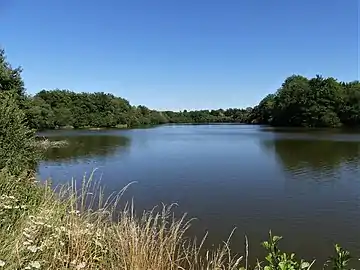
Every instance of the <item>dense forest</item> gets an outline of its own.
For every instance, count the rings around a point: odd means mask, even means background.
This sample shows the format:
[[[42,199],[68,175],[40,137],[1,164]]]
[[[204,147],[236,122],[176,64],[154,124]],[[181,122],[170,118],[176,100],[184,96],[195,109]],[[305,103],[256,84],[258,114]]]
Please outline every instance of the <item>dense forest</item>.
[[[131,106],[129,102],[125,99],[101,92],[95,93],[77,93],[66,90],[42,90],[34,96],[26,98],[25,109],[30,126],[37,129],[50,129],[58,127],[73,127],[77,128],[96,127],[135,127],[171,123],[196,123],[219,122],[244,122],[246,110],[230,109],[225,111],[221,110],[211,111],[192,111],[176,112],[166,111],[162,112],[150,109],[144,106]]]
[[[286,79],[279,90],[274,94],[266,96],[258,105],[253,108],[249,121],[255,123],[268,124],[276,126],[292,126],[315,127],[330,127],[349,126],[351,127],[360,125],[360,81],[347,82],[340,82],[333,78],[324,78],[318,75],[310,79],[297,75],[293,75]]]
[[[34,96],[27,95],[25,90],[24,83],[21,78],[21,68],[12,68],[6,59],[4,50],[0,50],[0,63],[5,71],[0,74],[0,91],[12,91],[17,99],[20,107],[24,110],[28,124],[32,128],[39,130],[69,127],[78,128],[109,128],[113,127],[126,128],[171,123],[241,123],[264,124],[280,126],[326,127],[355,126],[360,125],[360,82],[340,82],[333,78],[325,78],[318,76],[309,79],[303,76],[295,75],[289,76],[275,93],[267,95],[256,107],[243,109],[232,108],[228,109],[188,111],[175,112],[171,111],[156,111],[143,106],[132,106],[126,99],[102,92],[92,93],[78,93],[68,90],[42,90]]]

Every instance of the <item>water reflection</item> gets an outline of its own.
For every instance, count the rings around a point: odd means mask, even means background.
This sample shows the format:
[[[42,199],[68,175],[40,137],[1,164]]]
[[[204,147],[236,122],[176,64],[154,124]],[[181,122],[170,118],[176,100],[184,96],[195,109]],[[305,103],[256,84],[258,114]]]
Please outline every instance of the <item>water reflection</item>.
[[[344,141],[336,140],[325,140],[317,139],[315,140],[303,139],[276,138],[272,140],[262,140],[261,142],[264,149],[275,153],[277,159],[287,170],[292,171],[306,170],[319,171],[332,169],[338,169],[345,164],[349,165],[358,162],[360,155],[360,141],[342,140]]]
[[[79,159],[85,159],[97,157],[108,157],[116,154],[120,151],[122,152],[127,151],[130,145],[130,138],[122,136],[104,135],[81,135],[79,136],[69,136],[65,137],[61,136],[49,136],[48,138],[53,141],[60,140],[65,140],[69,143],[67,146],[59,148],[52,148],[48,149],[44,155],[43,160],[46,161],[60,162],[71,161]]]
[[[360,238],[358,227],[360,220],[360,165],[360,133],[335,130],[315,130],[277,129],[255,126],[239,125],[177,126],[160,127],[151,129],[120,131],[57,131],[50,134],[52,140],[67,139],[70,143],[69,148],[59,149],[51,149],[47,154],[46,161],[39,165],[39,176],[43,179],[53,178],[54,185],[67,182],[73,178],[81,181],[85,172],[89,174],[93,169],[97,168],[95,179],[101,180],[107,194],[118,191],[132,181],[137,181],[126,192],[122,202],[134,199],[137,210],[150,209],[155,205],[179,203],[178,213],[188,212],[190,217],[198,218],[194,223],[189,232],[192,236],[202,237],[206,231],[210,232],[208,244],[218,244],[227,237],[234,227],[238,227],[233,243],[234,251],[243,252],[243,234],[250,238],[252,257],[263,257],[263,250],[258,243],[265,240],[269,229],[284,236],[283,248],[301,254],[310,260],[315,256],[320,262],[326,259],[333,251],[332,243],[336,241],[355,254],[359,253],[360,245],[353,240]]]

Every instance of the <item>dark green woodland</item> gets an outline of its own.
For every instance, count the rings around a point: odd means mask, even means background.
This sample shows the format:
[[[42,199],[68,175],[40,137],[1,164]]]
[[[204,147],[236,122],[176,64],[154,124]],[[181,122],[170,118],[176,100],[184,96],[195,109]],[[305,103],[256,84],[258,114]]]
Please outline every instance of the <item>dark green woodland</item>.
[[[153,110],[144,106],[134,106],[126,99],[102,92],[92,93],[85,92],[77,93],[70,90],[57,89],[49,90],[42,90],[33,96],[27,95],[21,77],[21,68],[12,68],[6,59],[4,50],[0,50],[0,91],[11,91],[14,95],[19,106],[24,112],[29,127],[38,130],[60,128],[129,128],[170,123],[231,123],[264,124],[276,126],[309,127],[338,127],[343,126],[352,127],[360,125],[360,81],[346,82],[341,82],[334,78],[327,78],[317,75],[313,78],[308,78],[298,75],[293,75],[287,78],[278,90],[268,95],[257,105],[252,108],[233,108],[212,110],[182,111],[178,112]]]

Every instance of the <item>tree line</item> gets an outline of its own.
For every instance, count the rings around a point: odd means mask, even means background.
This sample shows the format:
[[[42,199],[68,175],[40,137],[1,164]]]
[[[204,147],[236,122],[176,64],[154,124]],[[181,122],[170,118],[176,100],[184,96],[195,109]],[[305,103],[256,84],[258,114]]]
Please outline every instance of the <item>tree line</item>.
[[[275,94],[271,94],[267,96],[256,106],[252,110],[251,122],[276,126],[323,127],[334,127],[347,126],[352,127],[360,125],[360,81],[344,82],[340,82],[333,77],[325,78],[318,75],[309,79],[303,76],[298,75],[294,75],[287,78]]]
[[[29,125],[33,128],[38,129],[51,129],[59,127],[65,127],[84,128],[88,127],[97,128],[126,127],[134,127],[172,123],[196,123],[229,122],[245,122],[248,115],[252,109],[245,110],[241,109],[185,111],[180,112],[166,111],[158,111],[150,109],[145,106],[133,106],[125,99],[106,93],[101,92],[93,93],[77,93],[67,90],[56,90],[43,90],[36,94],[25,99],[24,106]]]
[[[42,90],[33,96],[26,94],[20,68],[12,68],[6,59],[4,50],[0,50],[0,91],[12,91],[19,106],[24,112],[29,126],[36,130],[67,127],[80,128],[90,127],[95,128],[129,128],[170,123],[239,123],[266,124],[276,126],[328,127],[351,126],[360,126],[360,81],[346,82],[340,82],[333,78],[325,78],[318,76],[309,79],[299,75],[293,75],[287,78],[278,90],[273,94],[267,95],[258,105],[244,109],[234,108],[213,110],[177,111],[159,111],[150,109],[145,106],[134,106],[126,99],[102,92],[90,93],[78,93],[68,90],[57,89],[51,90]]]

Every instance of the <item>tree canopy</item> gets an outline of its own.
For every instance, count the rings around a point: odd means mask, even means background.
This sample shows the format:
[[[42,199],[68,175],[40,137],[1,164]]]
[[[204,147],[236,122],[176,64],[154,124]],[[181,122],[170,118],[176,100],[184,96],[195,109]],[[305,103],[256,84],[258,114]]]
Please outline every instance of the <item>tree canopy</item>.
[[[325,127],[354,126],[360,125],[360,82],[356,81],[347,83],[338,81],[333,78],[325,78],[318,76],[309,79],[299,75],[292,75],[286,79],[280,88],[273,94],[268,94],[256,107],[243,109],[235,108],[213,110],[179,111],[181,112],[152,110],[144,106],[133,106],[125,99],[101,92],[95,93],[77,93],[67,90],[42,90],[34,96],[27,99],[26,113],[30,126],[37,129],[51,129],[57,127],[72,126],[76,128],[85,127],[135,127],[171,123],[242,123],[265,124],[276,126]]]
[[[339,82],[333,78],[324,78],[318,75],[310,79],[297,75],[293,75],[286,79],[279,90],[275,94],[266,96],[253,110],[253,118],[249,121],[264,124],[268,124],[276,126],[292,126],[315,127],[359,126],[360,122],[360,81],[355,81],[347,83],[343,82]]]
[[[0,170],[6,168],[14,175],[18,175],[26,171],[31,171],[35,170],[38,157],[38,152],[35,144],[34,133],[26,124],[26,118],[24,112],[20,107],[24,105],[25,95],[24,83],[21,78],[21,68],[13,69],[7,61],[3,50],[0,50]]]
[[[128,128],[169,123],[241,123],[264,124],[278,126],[323,127],[356,126],[360,125],[360,81],[346,82],[340,82],[334,78],[324,78],[318,75],[310,79],[300,75],[293,75],[287,78],[276,92],[267,96],[252,108],[236,108],[209,110],[182,111],[178,112],[170,111],[159,111],[150,109],[145,106],[134,106],[126,99],[102,92],[90,93],[78,93],[65,89],[42,90],[33,96],[26,95],[23,81],[21,77],[21,68],[12,68],[6,59],[4,50],[0,50],[0,92],[12,92],[19,108],[23,110],[29,127],[39,130],[66,127],[82,128],[91,127],[97,128],[124,127]]]

